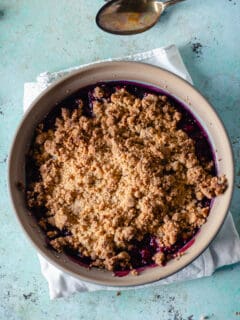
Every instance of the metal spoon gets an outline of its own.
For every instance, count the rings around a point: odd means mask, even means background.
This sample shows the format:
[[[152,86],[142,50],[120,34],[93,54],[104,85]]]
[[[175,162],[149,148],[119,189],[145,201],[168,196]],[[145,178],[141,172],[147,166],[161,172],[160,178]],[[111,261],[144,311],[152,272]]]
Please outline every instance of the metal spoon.
[[[155,0],[112,0],[107,3],[101,8],[96,17],[96,22],[99,27],[105,31],[110,33],[122,35],[127,35],[139,33],[143,32],[154,26],[166,8],[177,3],[186,0],[169,0],[162,2]]]

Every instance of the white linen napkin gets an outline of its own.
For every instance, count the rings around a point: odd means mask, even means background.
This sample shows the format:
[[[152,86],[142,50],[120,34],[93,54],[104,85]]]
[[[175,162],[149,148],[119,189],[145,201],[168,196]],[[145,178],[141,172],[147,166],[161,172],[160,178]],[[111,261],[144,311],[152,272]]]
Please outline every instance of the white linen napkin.
[[[150,287],[167,284],[179,281],[189,280],[211,275],[216,269],[222,266],[232,264],[240,261],[240,240],[233,221],[231,213],[229,213],[221,230],[215,239],[204,253],[188,266],[177,273],[165,279],[149,284],[137,287],[137,288]],[[61,271],[47,261],[38,253],[42,273],[48,282],[50,298],[66,297],[76,292],[92,291],[99,290],[118,290],[137,289],[133,287],[118,288],[102,286],[82,281],[73,277],[68,274]],[[183,62],[179,52],[174,44],[164,48],[159,48],[149,51],[121,58],[104,60],[104,61],[121,60],[128,60],[139,61],[155,65],[166,69],[178,75],[191,83],[192,80]],[[24,88],[24,110],[25,112],[33,100],[50,84],[74,70],[80,69],[84,65],[53,73],[45,72],[39,75],[36,82],[29,83],[25,83]]]

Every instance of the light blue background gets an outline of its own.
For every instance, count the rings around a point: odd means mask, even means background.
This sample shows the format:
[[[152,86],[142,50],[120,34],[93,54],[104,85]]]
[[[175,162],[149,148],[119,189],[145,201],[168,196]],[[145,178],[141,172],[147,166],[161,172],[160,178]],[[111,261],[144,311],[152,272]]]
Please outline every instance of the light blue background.
[[[115,292],[101,292],[78,294],[67,299],[49,300],[47,283],[41,275],[36,253],[24,236],[14,216],[8,197],[6,181],[7,156],[14,132],[23,114],[22,108],[23,86],[24,82],[31,81],[42,71],[53,71],[96,60],[130,54],[174,43],[179,47],[183,58],[196,86],[214,105],[225,124],[233,145],[236,163],[236,171],[235,192],[231,208],[238,230],[240,230],[239,205],[240,193],[240,44],[240,0],[189,0],[169,9],[156,26],[144,34],[126,37],[109,35],[96,28],[94,18],[103,1],[99,0],[8,0],[0,0],[0,240],[0,319],[48,320],[57,319],[122,319],[197,320],[203,314],[211,319],[222,320],[240,319],[236,312],[240,312],[240,264],[222,269],[212,277],[158,288],[124,292],[118,297]],[[192,49],[192,45],[199,42],[202,46],[196,53]]]

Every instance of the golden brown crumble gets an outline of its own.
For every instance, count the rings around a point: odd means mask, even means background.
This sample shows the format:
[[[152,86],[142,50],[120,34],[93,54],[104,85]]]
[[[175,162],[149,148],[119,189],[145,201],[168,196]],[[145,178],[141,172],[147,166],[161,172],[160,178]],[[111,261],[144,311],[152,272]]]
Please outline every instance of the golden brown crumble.
[[[138,270],[134,269],[131,270],[131,275],[135,276],[139,275],[139,274]]]
[[[50,243],[56,250],[61,251],[67,246],[92,259],[92,265],[112,270],[117,266],[132,269],[129,252],[132,239],[141,241],[146,234],[155,235],[160,246],[168,247],[175,244],[179,238],[188,238],[194,230],[204,224],[209,213],[209,207],[202,207],[200,200],[206,197],[210,199],[223,193],[227,186],[226,176],[214,177],[209,174],[212,163],[200,163],[196,155],[194,142],[184,131],[176,128],[182,114],[174,108],[165,96],[148,94],[142,100],[134,96],[122,88],[111,95],[110,100],[104,99],[104,90],[98,86],[93,93],[95,97],[102,100],[93,102],[94,117],[87,117],[82,114],[83,102],[79,99],[79,107],[73,111],[63,108],[60,117],[56,118],[55,126],[47,131],[43,131],[43,124],[38,127],[31,155],[39,168],[41,180],[31,184],[27,193],[29,208],[44,207],[48,210],[45,216],[38,222],[50,238]],[[69,230],[69,235],[56,237],[56,233],[47,230],[47,225],[51,225],[61,230]],[[162,265],[166,259],[164,252],[158,252],[153,258],[156,264]]]

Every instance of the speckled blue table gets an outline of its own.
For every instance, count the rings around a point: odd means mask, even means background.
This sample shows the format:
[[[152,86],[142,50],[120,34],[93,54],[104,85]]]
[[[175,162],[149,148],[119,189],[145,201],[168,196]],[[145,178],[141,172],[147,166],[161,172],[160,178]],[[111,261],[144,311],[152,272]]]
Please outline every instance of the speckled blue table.
[[[103,1],[99,0],[86,1],[82,0],[30,0],[0,0],[0,7],[0,195],[0,319],[16,320],[82,319],[145,319],[178,320],[189,319],[196,320],[205,315],[209,319],[225,320],[240,319],[240,264],[219,270],[213,277],[157,288],[123,292],[119,295],[114,292],[101,292],[78,294],[67,299],[49,301],[47,284],[41,275],[36,253],[23,234],[13,214],[7,192],[6,172],[9,147],[15,130],[22,116],[23,82],[34,80],[38,73],[48,70],[52,71],[100,59],[120,56],[174,43],[178,46],[196,86],[210,101],[216,108],[228,130],[234,150],[236,162],[236,186],[231,208],[238,230],[240,230],[239,206],[240,194],[240,47],[240,0],[189,0],[169,10],[153,29],[143,34],[129,37],[114,36],[102,32],[95,26],[94,19],[96,13]]]

